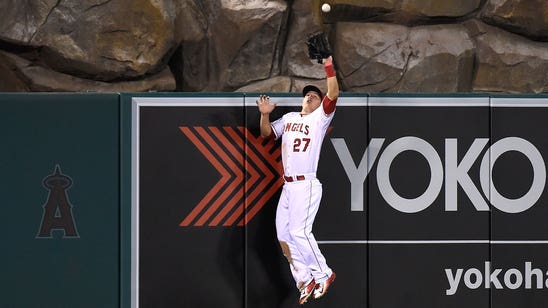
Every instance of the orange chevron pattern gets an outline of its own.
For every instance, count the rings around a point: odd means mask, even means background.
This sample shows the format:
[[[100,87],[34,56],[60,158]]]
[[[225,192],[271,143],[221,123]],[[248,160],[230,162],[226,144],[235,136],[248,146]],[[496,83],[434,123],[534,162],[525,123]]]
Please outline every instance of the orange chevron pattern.
[[[256,137],[243,127],[234,128],[230,127],[191,127],[181,126],[180,130],[185,135],[219,172],[220,178],[217,182],[202,199],[182,221],[179,226],[245,226],[265,205],[284,183],[281,177],[282,168],[280,148],[275,146],[275,141]]]

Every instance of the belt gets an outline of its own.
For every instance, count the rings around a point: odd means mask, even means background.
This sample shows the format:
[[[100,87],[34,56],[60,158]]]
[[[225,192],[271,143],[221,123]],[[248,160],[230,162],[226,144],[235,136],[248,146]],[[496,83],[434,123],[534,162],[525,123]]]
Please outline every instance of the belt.
[[[301,181],[306,179],[305,175],[286,176],[284,175],[283,177],[286,182]]]

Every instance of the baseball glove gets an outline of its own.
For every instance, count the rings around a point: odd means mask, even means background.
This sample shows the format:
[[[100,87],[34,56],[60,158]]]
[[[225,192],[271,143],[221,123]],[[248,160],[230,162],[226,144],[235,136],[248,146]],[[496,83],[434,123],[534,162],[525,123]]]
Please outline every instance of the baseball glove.
[[[326,33],[320,32],[309,37],[306,43],[308,46],[309,59],[316,60],[319,62],[317,63],[322,63],[322,59],[329,57],[332,53],[330,45]]]

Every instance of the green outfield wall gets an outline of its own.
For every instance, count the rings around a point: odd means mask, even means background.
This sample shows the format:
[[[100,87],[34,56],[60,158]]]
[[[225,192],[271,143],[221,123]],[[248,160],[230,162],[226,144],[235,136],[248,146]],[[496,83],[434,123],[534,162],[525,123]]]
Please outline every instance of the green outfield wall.
[[[120,173],[119,94],[2,94],[0,98],[0,122],[1,138],[0,153],[2,221],[0,225],[2,240],[0,287],[0,307],[94,307],[119,307],[120,264],[119,199]]]

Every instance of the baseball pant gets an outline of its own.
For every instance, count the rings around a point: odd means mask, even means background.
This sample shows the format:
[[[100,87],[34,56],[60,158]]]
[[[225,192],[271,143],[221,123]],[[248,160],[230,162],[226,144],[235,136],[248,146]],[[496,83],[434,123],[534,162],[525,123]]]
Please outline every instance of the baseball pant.
[[[315,217],[318,211],[322,194],[322,184],[316,179],[291,182],[286,182],[283,187],[276,213],[276,227],[278,240],[279,240],[284,254],[289,261],[292,274],[298,289],[305,285],[314,278],[316,282],[320,282],[324,281],[332,274],[332,270],[327,266],[325,258],[320,250],[312,232],[312,228]]]

